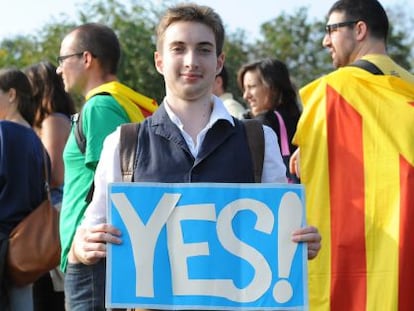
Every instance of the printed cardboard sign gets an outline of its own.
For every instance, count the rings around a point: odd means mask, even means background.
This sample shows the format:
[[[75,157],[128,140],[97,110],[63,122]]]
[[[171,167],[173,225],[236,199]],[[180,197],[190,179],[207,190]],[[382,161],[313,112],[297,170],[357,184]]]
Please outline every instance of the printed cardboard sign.
[[[121,230],[123,242],[120,246],[108,244],[106,298],[107,307],[118,308],[136,307],[153,309],[244,310],[307,310],[307,250],[305,244],[291,242],[291,232],[305,225],[304,193],[302,185],[286,184],[238,184],[204,183],[168,184],[162,183],[114,183],[109,185],[108,206],[108,221]]]

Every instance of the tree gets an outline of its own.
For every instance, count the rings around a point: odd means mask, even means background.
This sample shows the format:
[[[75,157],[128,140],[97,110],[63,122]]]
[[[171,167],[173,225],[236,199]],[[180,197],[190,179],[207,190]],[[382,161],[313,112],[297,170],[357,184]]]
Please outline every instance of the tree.
[[[251,48],[249,44],[247,44],[246,35],[243,30],[238,30],[235,32],[227,35],[227,39],[224,46],[225,60],[225,65],[227,69],[229,76],[229,81],[227,89],[234,95],[235,99],[242,103],[242,95],[240,89],[237,84],[237,79],[236,79],[238,70],[244,63],[248,62],[250,50]]]
[[[134,89],[146,95],[155,98],[160,104],[165,93],[164,84],[162,77],[156,70],[154,64],[155,36],[156,18],[159,13],[152,8],[147,8],[134,2],[127,7],[114,0],[87,3],[84,8],[81,14],[81,23],[96,22],[104,23],[113,29],[116,33],[120,41],[122,52],[122,57],[118,74],[119,80]]]
[[[400,65],[407,69],[412,71],[414,68],[414,50],[411,48],[414,44],[414,34],[409,30],[414,28],[414,18],[403,5],[396,5],[386,9],[390,20],[390,34],[388,40],[388,52],[393,59]]]
[[[162,1],[162,4],[138,0],[130,0],[129,5],[124,5],[118,0],[92,0],[81,4],[76,21],[69,19],[67,15],[61,14],[33,34],[6,39],[0,42],[0,68],[13,66],[21,68],[42,60],[48,60],[56,64],[56,57],[59,52],[61,39],[76,25],[87,22],[101,22],[112,28],[119,37],[122,48],[122,57],[118,74],[120,80],[134,89],[161,102],[165,93],[163,79],[154,66],[153,53],[155,49],[155,27],[166,7],[178,1],[174,0]],[[309,20],[307,7],[303,7],[289,15],[283,12],[272,20],[261,25],[262,37],[251,43],[247,40],[245,32],[239,29],[233,33],[227,34],[224,50],[226,57],[226,63],[231,77],[229,90],[240,100],[241,94],[236,82],[236,74],[241,65],[252,60],[268,57],[278,58],[287,64],[293,80],[300,87],[320,76],[333,70],[330,55],[323,48],[321,43],[324,36],[325,20]],[[409,30],[414,28],[414,18],[402,7],[387,8],[392,26],[388,46],[390,55],[401,65],[411,70],[414,66],[414,52],[411,48],[414,44],[414,37]]]
[[[324,27],[327,22],[318,20],[308,21],[308,8],[302,7],[290,15],[283,13],[267,23],[262,24],[261,29],[263,40],[259,40],[255,45],[257,47],[253,52],[256,58],[271,57],[275,57],[286,63],[295,82],[300,87],[320,76],[334,70],[331,59],[329,55],[322,46],[322,41],[325,35]],[[414,42],[413,37],[407,30],[412,28],[409,25],[410,21],[413,27],[414,18],[403,15],[401,6],[386,10],[389,12],[391,26],[388,41],[388,51],[391,57],[398,63],[405,68],[411,70],[414,60],[414,51],[410,52]]]
[[[274,19],[261,25],[261,33],[264,39],[256,42],[254,52],[255,58],[274,57],[286,63],[290,71],[293,80],[299,87],[309,82],[322,74],[329,71],[329,64],[327,61],[327,56],[323,51],[321,44],[324,33],[324,24],[318,21],[308,22],[308,8],[302,7],[290,15],[283,12]]]

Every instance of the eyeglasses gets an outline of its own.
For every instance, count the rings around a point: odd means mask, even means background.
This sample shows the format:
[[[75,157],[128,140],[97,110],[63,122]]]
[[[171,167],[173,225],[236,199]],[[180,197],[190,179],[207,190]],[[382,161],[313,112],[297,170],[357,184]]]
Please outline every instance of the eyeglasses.
[[[360,21],[344,21],[346,22],[342,22],[333,24],[326,25],[325,28],[326,34],[330,35],[332,31],[335,31],[339,28],[343,27],[350,26],[359,22]]]
[[[60,56],[57,57],[57,62],[59,65],[60,66],[62,65],[64,60],[71,57],[75,56],[79,56],[83,55],[84,52],[80,52],[76,53]]]

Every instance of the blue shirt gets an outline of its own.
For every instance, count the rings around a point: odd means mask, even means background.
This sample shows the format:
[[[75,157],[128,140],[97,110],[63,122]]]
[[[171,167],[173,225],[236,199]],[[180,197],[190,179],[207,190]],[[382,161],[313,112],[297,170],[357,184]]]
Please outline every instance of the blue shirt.
[[[42,202],[45,196],[43,161],[43,146],[40,140],[36,134],[32,129],[11,121],[0,121],[0,232],[7,234],[27,215]]]

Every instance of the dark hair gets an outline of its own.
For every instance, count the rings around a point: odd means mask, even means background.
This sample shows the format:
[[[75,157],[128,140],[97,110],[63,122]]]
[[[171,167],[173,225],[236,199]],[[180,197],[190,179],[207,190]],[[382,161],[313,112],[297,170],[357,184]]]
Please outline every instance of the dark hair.
[[[269,58],[267,58],[262,60],[243,65],[239,70],[237,74],[237,81],[240,89],[244,90],[243,82],[245,73],[249,71],[254,71],[258,72],[263,84],[269,88],[274,97],[272,101],[275,109],[282,105],[286,107],[292,116],[296,116],[300,115],[300,110],[298,105],[298,101],[296,89],[291,81],[289,72],[287,66],[280,60]]]
[[[23,72],[17,69],[13,68],[7,69],[0,69],[0,89],[4,92],[8,92],[10,89],[14,89],[16,93],[17,108],[19,112],[26,121],[32,126],[34,121],[34,106],[32,102],[31,91],[31,87],[27,77]]]
[[[372,37],[383,40],[386,42],[389,29],[389,21],[386,13],[384,9],[380,3],[376,0],[337,0],[333,5],[329,11],[328,15],[336,11],[345,13],[346,19],[350,21],[361,21],[365,22],[372,36]]]
[[[102,24],[94,23],[88,23],[79,26],[72,30],[71,33],[75,33],[75,46],[76,52],[89,51],[94,57],[98,59],[102,67],[106,73],[115,74],[117,73],[121,52],[119,41],[116,35],[112,29]]]
[[[56,72],[56,67],[49,62],[41,62],[30,66],[25,69],[25,72],[28,78],[32,88],[32,95],[35,108],[35,113],[34,126],[40,128],[43,121],[46,117],[52,113],[61,113],[69,117],[75,113],[75,106],[69,94],[65,92],[64,85],[61,77]]]
[[[224,27],[220,17],[211,7],[199,5],[192,3],[185,3],[169,8],[161,19],[157,27],[157,50],[161,50],[165,32],[168,27],[173,23],[181,21],[202,23],[211,29],[215,35],[216,45],[216,55],[219,56],[222,52],[224,43],[225,33]]]
[[[227,70],[224,65],[222,68],[222,69],[219,74],[216,75],[216,77],[221,77],[222,80],[223,90],[226,91],[228,86],[228,74]]]

